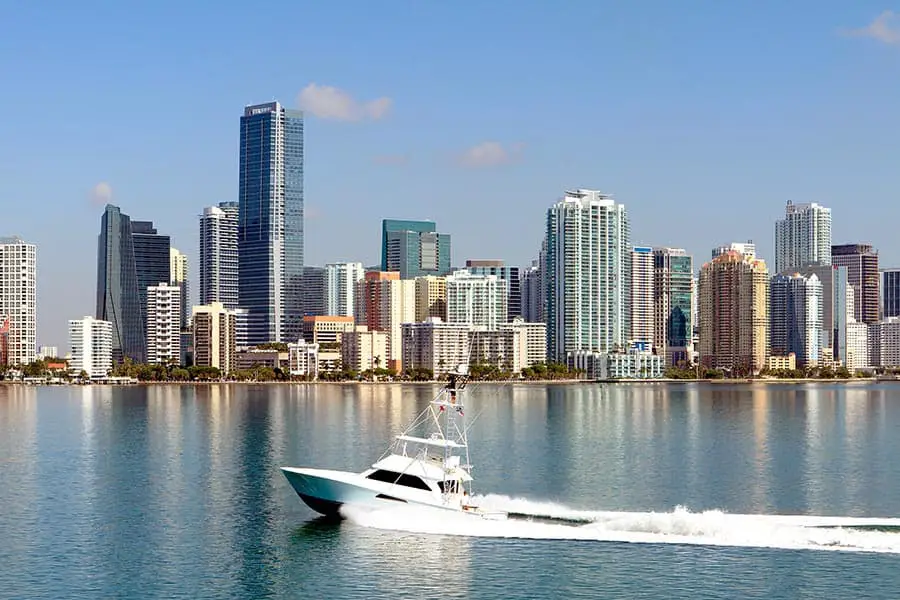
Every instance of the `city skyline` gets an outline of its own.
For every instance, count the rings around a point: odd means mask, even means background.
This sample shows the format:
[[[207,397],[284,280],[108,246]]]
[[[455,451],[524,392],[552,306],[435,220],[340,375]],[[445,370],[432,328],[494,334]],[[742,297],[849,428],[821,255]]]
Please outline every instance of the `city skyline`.
[[[63,345],[68,318],[93,313],[94,244],[83,231],[94,230],[98,211],[108,200],[127,213],[151,219],[197,265],[196,212],[222,201],[236,201],[236,112],[246,104],[280,97],[288,108],[307,109],[307,142],[316,149],[316,165],[307,172],[306,264],[351,260],[376,265],[380,218],[432,219],[454,237],[454,263],[468,256],[492,256],[524,268],[536,257],[544,209],[566,187],[602,189],[629,206],[634,244],[683,247],[701,263],[711,246],[730,240],[755,239],[761,256],[773,263],[772,221],[785,201],[822,203],[835,211],[834,243],[873,243],[885,268],[900,265],[900,244],[891,236],[892,195],[898,184],[888,157],[900,87],[886,72],[896,68],[896,50],[873,24],[886,7],[872,2],[763,11],[751,2],[738,2],[691,17],[662,2],[652,12],[601,3],[552,8],[524,2],[511,23],[503,7],[486,7],[476,24],[447,7],[422,7],[420,34],[430,44],[371,30],[372,18],[406,31],[409,17],[398,8],[382,11],[363,5],[349,17],[335,6],[302,10],[305,23],[318,23],[303,35],[278,38],[283,55],[316,57],[293,70],[256,67],[252,50],[269,40],[262,16],[223,5],[215,32],[196,36],[201,11],[185,8],[178,23],[171,22],[165,1],[127,19],[124,9],[53,11],[25,5],[10,16],[8,42],[21,50],[19,60],[4,63],[12,86],[29,87],[30,93],[0,100],[7,116],[35,109],[45,116],[28,124],[10,116],[6,129],[4,198],[24,207],[3,235],[18,235],[39,247],[38,343]],[[595,21],[622,51],[588,56],[562,34],[572,22]],[[448,32],[464,25],[475,34],[507,30],[508,47],[462,48]],[[423,64],[441,65],[443,74],[436,87],[420,86],[403,65],[413,46],[420,49]],[[133,27],[167,26],[169,44],[162,50]],[[585,70],[599,75],[574,95],[558,93]],[[143,115],[133,127],[120,128],[125,108]],[[79,89],[64,111],[54,105],[65,89]],[[862,202],[888,213],[878,221],[856,207]],[[59,51],[29,52],[40,38]],[[328,32],[339,23],[348,34],[340,43]],[[49,166],[55,175],[35,183],[34,174]],[[768,45],[760,49],[755,31],[766,28]],[[35,143],[50,136],[57,140],[50,152]],[[498,218],[513,235],[493,235]],[[663,219],[658,210],[662,205],[679,207]],[[199,111],[167,110],[189,104],[204,107]],[[605,143],[585,148],[587,137],[600,137]],[[739,70],[719,57],[738,55]],[[358,55],[378,66],[360,70]],[[85,36],[96,37],[96,47],[77,43]],[[285,22],[302,11],[286,7]],[[835,57],[823,69],[821,56]],[[38,78],[49,71],[60,78]]]

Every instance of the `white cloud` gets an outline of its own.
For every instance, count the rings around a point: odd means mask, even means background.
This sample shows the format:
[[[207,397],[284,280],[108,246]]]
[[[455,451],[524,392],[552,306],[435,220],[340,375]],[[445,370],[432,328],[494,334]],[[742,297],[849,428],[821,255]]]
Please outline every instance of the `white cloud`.
[[[89,195],[91,204],[94,206],[104,206],[112,200],[112,190],[111,185],[107,182],[98,182],[91,190]]]
[[[900,15],[897,14],[890,10],[886,10],[879,15],[867,26],[862,28],[847,31],[845,35],[856,37],[866,37],[871,38],[886,44],[893,45],[900,44]]]
[[[486,141],[466,149],[458,158],[458,163],[463,166],[473,168],[478,168],[495,166],[512,163],[518,159],[521,153],[524,148],[524,144],[518,143],[505,147],[501,143],[493,141]]]
[[[298,94],[297,103],[299,108],[319,118],[347,121],[377,120],[386,116],[392,105],[392,100],[386,96],[363,102],[355,99],[348,93],[335,87],[310,83]]]

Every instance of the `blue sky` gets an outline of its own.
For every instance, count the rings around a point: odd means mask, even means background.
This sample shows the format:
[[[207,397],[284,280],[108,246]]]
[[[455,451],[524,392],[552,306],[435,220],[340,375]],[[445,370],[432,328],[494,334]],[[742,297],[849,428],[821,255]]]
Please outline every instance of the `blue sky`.
[[[238,120],[244,105],[278,99],[290,107],[306,106],[307,263],[318,264],[333,260],[377,261],[381,218],[430,218],[453,237],[454,263],[477,257],[527,264],[539,249],[545,210],[567,188],[594,188],[612,194],[629,208],[634,243],[685,247],[700,265],[715,244],[754,238],[764,258],[772,259],[772,227],[786,200],[823,203],[833,209],[835,242],[870,241],[880,249],[882,265],[900,266],[897,195],[900,188],[900,15],[900,8],[881,1],[667,0],[604,1],[320,2],[27,2],[0,1],[0,201],[4,210],[0,235],[18,234],[39,245],[38,343],[66,346],[65,320],[94,312],[97,233],[106,183],[113,202],[135,218],[153,220],[189,257],[196,277],[197,216],[205,206],[237,197]]]

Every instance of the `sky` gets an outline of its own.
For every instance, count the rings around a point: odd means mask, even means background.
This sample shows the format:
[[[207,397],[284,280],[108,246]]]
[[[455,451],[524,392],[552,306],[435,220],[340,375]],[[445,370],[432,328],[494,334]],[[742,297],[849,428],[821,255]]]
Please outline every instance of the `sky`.
[[[628,207],[634,244],[684,247],[701,265],[716,244],[753,239],[761,256],[772,262],[774,221],[784,214],[784,203],[818,202],[833,209],[833,241],[875,243],[883,266],[900,266],[900,202],[900,5],[884,0],[729,0],[541,1],[513,0],[442,2],[220,2],[0,1],[0,235],[19,235],[38,245],[38,343],[66,348],[66,321],[95,311],[97,237],[103,205],[109,200],[137,220],[152,220],[191,261],[192,290],[196,299],[198,218],[204,206],[237,199],[239,119],[245,105],[273,100],[306,111],[306,264],[346,260],[377,264],[382,218],[430,219],[452,236],[454,265],[471,258],[498,258],[524,266],[538,255],[546,210],[570,188],[600,189]]]

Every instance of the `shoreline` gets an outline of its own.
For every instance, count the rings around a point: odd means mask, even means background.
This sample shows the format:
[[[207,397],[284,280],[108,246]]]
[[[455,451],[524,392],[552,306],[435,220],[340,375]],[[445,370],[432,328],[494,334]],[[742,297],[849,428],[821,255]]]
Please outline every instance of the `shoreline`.
[[[753,378],[731,379],[611,379],[603,380],[573,379],[545,380],[472,380],[470,384],[522,385],[526,386],[539,385],[596,385],[600,384],[615,385],[699,384],[706,385],[787,384],[801,384],[822,383],[848,385],[855,385],[900,382],[900,378],[872,378],[823,379],[819,378]],[[408,385],[421,386],[433,386],[443,384],[440,380],[426,381],[321,381],[151,381],[138,381],[131,383],[89,383],[85,384],[69,382],[61,383],[41,383],[6,380],[0,380],[0,385],[23,386],[80,387],[86,386],[109,387],[151,386],[158,385],[167,386],[171,385],[194,386],[223,385],[312,385],[339,386],[349,385],[360,386]]]

